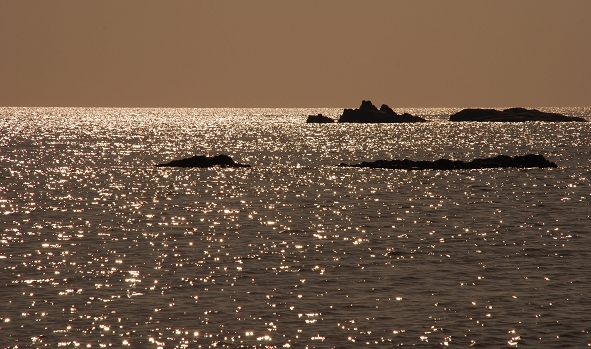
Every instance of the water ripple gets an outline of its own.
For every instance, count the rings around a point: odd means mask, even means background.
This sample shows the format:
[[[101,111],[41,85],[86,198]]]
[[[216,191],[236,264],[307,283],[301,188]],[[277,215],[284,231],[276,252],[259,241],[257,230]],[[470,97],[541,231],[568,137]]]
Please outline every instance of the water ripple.
[[[167,347],[390,347],[394,346],[575,347],[590,345],[589,226],[591,191],[588,175],[591,130],[587,124],[502,124],[450,123],[443,120],[446,110],[420,109],[433,122],[417,125],[305,125],[305,115],[319,112],[301,109],[179,109],[48,109],[2,108],[0,207],[0,284],[2,296],[0,311],[0,346]],[[432,159],[438,157],[460,159],[540,151],[559,164],[559,169],[435,171],[404,171],[340,168],[337,163],[382,158]],[[195,153],[214,154],[229,153],[239,162],[254,165],[245,169],[192,169],[154,168],[156,163]],[[341,111],[326,108],[323,114],[335,117]]]

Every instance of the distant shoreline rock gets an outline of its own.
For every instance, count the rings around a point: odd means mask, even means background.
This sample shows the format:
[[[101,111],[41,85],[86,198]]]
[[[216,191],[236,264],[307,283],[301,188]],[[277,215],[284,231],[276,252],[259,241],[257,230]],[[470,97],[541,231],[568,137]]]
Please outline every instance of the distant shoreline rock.
[[[156,165],[156,167],[176,167],[189,168],[193,167],[204,168],[217,166],[222,167],[250,167],[250,165],[236,163],[230,156],[222,154],[211,157],[201,155],[175,160],[169,161],[171,162]]]
[[[319,113],[320,114],[314,115],[309,115],[306,122],[309,123],[334,123],[334,121],[336,121],[331,118]]]
[[[543,112],[535,109],[515,108],[506,109],[502,111],[494,109],[464,109],[450,116],[449,121],[468,121],[491,122],[519,122],[532,121],[555,122],[586,122],[587,120],[581,117],[567,116],[557,113],[553,113]]]
[[[479,159],[475,159],[469,162],[441,159],[434,161],[413,161],[408,159],[400,160],[378,160],[371,162],[364,162],[352,165],[341,163],[340,166],[347,167],[359,167],[412,170],[447,170],[470,169],[505,168],[557,168],[556,164],[545,159],[543,155],[533,154],[528,154],[523,156],[513,156],[501,155],[489,158]]]
[[[370,100],[364,100],[358,109],[345,109],[337,122],[342,123],[405,123],[426,122],[425,119],[406,113],[400,115],[393,111],[388,105],[383,104],[379,110]]]

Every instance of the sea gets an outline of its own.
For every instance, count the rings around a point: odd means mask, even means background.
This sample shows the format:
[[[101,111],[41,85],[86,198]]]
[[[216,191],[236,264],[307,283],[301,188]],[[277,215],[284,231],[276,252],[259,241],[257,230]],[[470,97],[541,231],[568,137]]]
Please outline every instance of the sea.
[[[227,109],[0,108],[0,348],[406,348],[579,348],[591,346],[591,122],[546,123],[538,122],[508,123],[448,122],[449,115],[462,108],[422,108],[394,109],[430,120],[420,124],[306,124],[307,115],[320,113],[337,119],[343,108]],[[541,153],[559,168],[417,171],[343,167],[338,164],[387,159],[434,160],[444,158],[456,160]],[[250,168],[162,168],[154,165],[190,156],[227,154]],[[591,119],[591,107],[541,109]]]

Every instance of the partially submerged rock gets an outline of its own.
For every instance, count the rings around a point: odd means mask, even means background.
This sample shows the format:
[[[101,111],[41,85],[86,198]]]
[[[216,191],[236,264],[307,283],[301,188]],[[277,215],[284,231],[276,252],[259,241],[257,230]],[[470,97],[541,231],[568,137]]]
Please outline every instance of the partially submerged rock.
[[[344,123],[402,123],[425,122],[425,119],[406,113],[400,115],[395,112],[388,106],[384,103],[379,110],[368,100],[364,100],[358,109],[345,109],[337,122]]]
[[[314,115],[309,115],[306,122],[309,123],[333,123],[334,121],[332,118],[325,116],[324,115],[319,113],[320,114]]]
[[[413,161],[408,159],[400,160],[378,160],[371,162],[365,162],[349,165],[343,163],[339,166],[357,167],[382,168],[391,169],[420,170],[447,170],[470,169],[503,168],[557,168],[556,164],[545,159],[543,155],[532,154],[528,154],[523,156],[512,156],[501,155],[490,158],[480,159],[475,159],[468,162],[445,159],[441,159],[434,161]]]
[[[588,120],[580,117],[566,116],[562,114],[556,113],[543,112],[535,109],[515,108],[506,109],[502,111],[494,109],[480,109],[464,109],[450,116],[450,121],[465,121],[498,122],[516,122],[533,121],[556,122],[570,122],[575,121],[584,122]]]
[[[211,157],[200,155],[182,159],[175,160],[169,161],[171,162],[155,165],[158,167],[184,167],[182,168],[196,167],[203,168],[216,166],[225,167],[250,167],[250,165],[242,164],[234,162],[230,156],[221,154]]]

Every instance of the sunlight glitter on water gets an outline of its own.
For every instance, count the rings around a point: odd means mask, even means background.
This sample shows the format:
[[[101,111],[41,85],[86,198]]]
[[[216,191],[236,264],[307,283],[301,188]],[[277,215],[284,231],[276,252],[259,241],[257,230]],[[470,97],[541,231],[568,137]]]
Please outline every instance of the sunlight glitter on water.
[[[552,138],[543,124],[503,126],[436,122],[418,127],[355,125],[330,125],[326,128],[293,123],[306,117],[305,110],[281,120],[272,112],[253,112],[243,117],[230,111],[196,114],[186,111],[95,111],[70,119],[67,110],[44,116],[43,123],[25,122],[28,129],[2,136],[2,192],[1,281],[3,298],[0,313],[2,346],[51,346],[256,347],[298,347],[424,345],[465,347],[470,345],[499,346],[526,344],[554,347],[589,343],[588,276],[586,272],[590,187],[587,171],[589,145],[580,146],[591,130],[580,125],[552,125]],[[336,168],[342,162],[391,157],[430,159],[442,155],[460,159],[540,149],[561,163],[561,170],[493,170],[446,172],[417,172]],[[248,169],[160,169],[152,164],[194,153],[215,153],[223,148],[237,160],[254,166]],[[21,122],[3,120],[9,130],[21,129]]]

